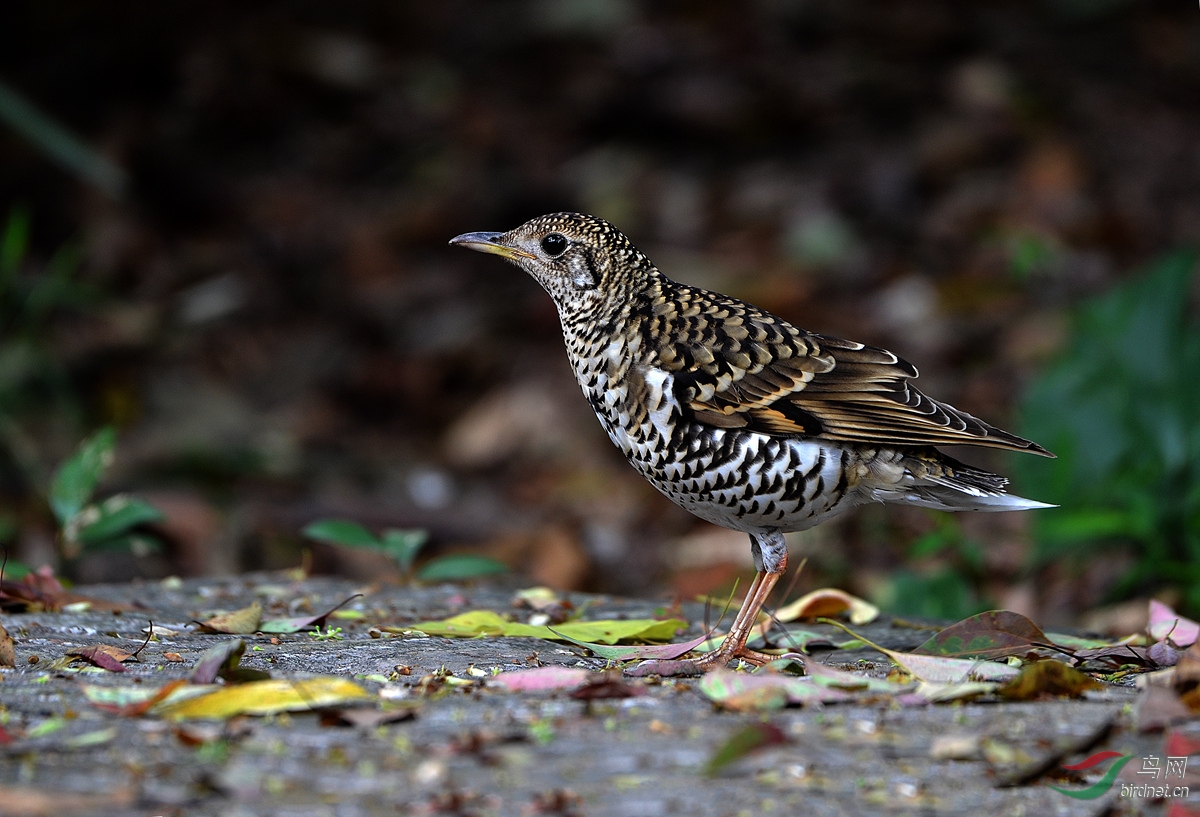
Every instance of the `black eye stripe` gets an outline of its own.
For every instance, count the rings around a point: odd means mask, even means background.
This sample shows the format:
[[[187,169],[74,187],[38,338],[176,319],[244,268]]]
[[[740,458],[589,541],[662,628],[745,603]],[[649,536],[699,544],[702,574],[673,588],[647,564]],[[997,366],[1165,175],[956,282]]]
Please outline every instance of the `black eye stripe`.
[[[561,233],[550,233],[541,240],[541,246],[544,252],[552,258],[560,256],[566,249],[568,245],[567,239]]]

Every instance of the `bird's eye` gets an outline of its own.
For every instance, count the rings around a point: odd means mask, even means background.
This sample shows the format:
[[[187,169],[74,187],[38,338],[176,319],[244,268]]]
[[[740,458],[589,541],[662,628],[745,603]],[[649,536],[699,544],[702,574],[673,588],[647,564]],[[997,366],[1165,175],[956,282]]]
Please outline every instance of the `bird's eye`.
[[[541,240],[541,246],[544,252],[553,259],[559,256],[567,249],[568,243],[567,239],[560,233],[550,233]]]

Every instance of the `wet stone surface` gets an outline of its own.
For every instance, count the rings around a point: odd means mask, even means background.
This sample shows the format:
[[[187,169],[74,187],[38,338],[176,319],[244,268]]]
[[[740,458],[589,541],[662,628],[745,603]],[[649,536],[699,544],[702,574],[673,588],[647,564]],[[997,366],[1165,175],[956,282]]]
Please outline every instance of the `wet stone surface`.
[[[508,692],[486,682],[493,674],[542,665],[605,667],[578,648],[532,638],[372,637],[371,628],[441,618],[475,608],[514,614],[511,586],[365,587],[330,578],[292,581],[274,574],[219,581],[95,586],[76,590],[93,598],[138,606],[115,615],[100,602],[85,611],[6,614],[2,622],[16,640],[17,668],[0,671],[0,720],[10,740],[0,744],[0,814],[368,815],[406,813],[504,815],[548,814],[827,815],[913,814],[1078,815],[1158,813],[1162,808],[1111,793],[1092,801],[1072,800],[1046,784],[1075,785],[1041,776],[1005,787],[1039,762],[1109,732],[1083,754],[1110,749],[1140,757],[1161,752],[1162,736],[1138,735],[1131,727],[1135,689],[1113,686],[1079,699],[1020,703],[982,702],[903,707],[884,697],[854,703],[742,713],[722,710],[702,695],[697,679],[632,680],[645,694],[625,699],[576,700],[566,692]],[[319,641],[310,634],[248,635],[242,665],[292,680],[321,675],[354,678],[375,697],[370,707],[409,707],[411,718],[367,727],[336,726],[315,711],[184,723],[107,713],[84,699],[85,685],[155,687],[187,676],[203,651],[232,636],[194,633],[194,620],[261,600],[269,617],[320,612],[358,591],[365,594],[347,605],[362,618],[330,620],[343,637]],[[71,648],[106,643],[132,652],[144,638],[148,619],[176,633],[152,640],[124,673],[49,667]],[[703,773],[715,750],[748,724],[774,725],[787,741],[743,756],[710,778]],[[650,617],[655,603],[593,596],[585,618]],[[820,661],[883,676],[890,665],[873,650],[819,652]],[[884,621],[860,629],[883,646],[911,650],[929,634]],[[698,635],[704,608],[685,604],[682,612]],[[465,683],[432,685],[428,676],[444,670]],[[571,595],[577,607],[589,597]]]

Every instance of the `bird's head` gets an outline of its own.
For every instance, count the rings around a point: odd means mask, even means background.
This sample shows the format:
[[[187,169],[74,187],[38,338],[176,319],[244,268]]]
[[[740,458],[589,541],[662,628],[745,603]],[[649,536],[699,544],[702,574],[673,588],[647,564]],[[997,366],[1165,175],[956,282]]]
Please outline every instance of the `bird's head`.
[[[535,218],[505,233],[476,232],[464,234],[451,239],[450,244],[501,256],[515,263],[536,279],[552,297],[563,316],[585,316],[594,317],[625,302],[652,268],[651,262],[618,230],[604,219],[577,213],[556,213]]]

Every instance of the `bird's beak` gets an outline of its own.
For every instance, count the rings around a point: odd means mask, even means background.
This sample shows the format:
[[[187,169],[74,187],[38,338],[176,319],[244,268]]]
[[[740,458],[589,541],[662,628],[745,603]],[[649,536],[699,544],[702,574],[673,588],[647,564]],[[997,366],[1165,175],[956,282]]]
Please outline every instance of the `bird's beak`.
[[[529,253],[502,243],[503,233],[485,232],[474,232],[457,236],[451,239],[449,244],[462,246],[476,251],[499,255],[510,260],[532,259],[536,257]]]

